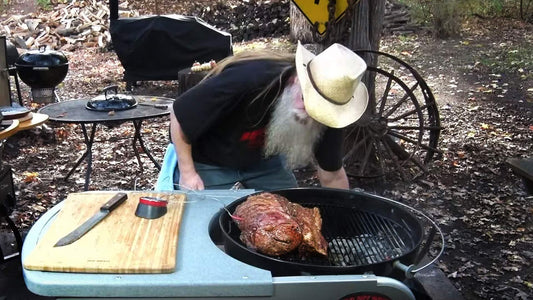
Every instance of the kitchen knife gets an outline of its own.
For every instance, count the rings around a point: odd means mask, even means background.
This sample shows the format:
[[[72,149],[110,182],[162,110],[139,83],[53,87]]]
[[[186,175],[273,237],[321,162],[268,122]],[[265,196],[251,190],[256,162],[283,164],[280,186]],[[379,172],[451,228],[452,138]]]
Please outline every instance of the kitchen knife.
[[[168,105],[164,104],[156,104],[140,102],[137,104],[144,106],[148,106],[160,109],[168,109]]]
[[[86,221],[77,228],[65,236],[60,239],[53,247],[58,247],[68,245],[74,242],[80,238],[89,231],[115,209],[127,199],[127,194],[123,193],[118,193],[115,195],[101,207],[99,211]]]

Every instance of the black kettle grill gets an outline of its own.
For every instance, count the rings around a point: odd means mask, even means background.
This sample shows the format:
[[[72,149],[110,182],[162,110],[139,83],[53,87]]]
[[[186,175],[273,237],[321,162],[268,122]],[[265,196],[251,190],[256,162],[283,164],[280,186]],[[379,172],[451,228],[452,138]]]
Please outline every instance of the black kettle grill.
[[[262,254],[246,246],[240,239],[240,231],[229,214],[222,211],[218,220],[219,227],[226,253],[239,260],[263,269],[267,269],[277,276],[293,276],[302,274],[323,275],[371,273],[386,276],[394,274],[409,277],[426,266],[417,269],[414,265],[418,263],[427,252],[436,231],[425,232],[420,218],[409,211],[410,207],[384,198],[364,193],[324,188],[298,188],[291,189],[271,191],[305,207],[319,207],[323,221],[322,233],[328,243],[328,257],[301,257],[297,252],[275,257]],[[248,196],[238,199],[226,207],[228,212],[233,212],[237,206],[246,200]],[[443,236],[436,224],[431,221],[433,227]],[[442,237],[441,251],[437,257],[441,255],[444,248],[444,241]],[[429,220],[428,216],[422,215]]]
[[[66,77],[68,70],[68,61],[65,55],[59,51],[49,50],[45,45],[41,45],[38,50],[31,50],[20,55],[15,63],[16,69],[21,80],[31,88],[33,101],[37,103],[47,103],[56,102],[58,98],[55,92],[55,87],[61,83]]]

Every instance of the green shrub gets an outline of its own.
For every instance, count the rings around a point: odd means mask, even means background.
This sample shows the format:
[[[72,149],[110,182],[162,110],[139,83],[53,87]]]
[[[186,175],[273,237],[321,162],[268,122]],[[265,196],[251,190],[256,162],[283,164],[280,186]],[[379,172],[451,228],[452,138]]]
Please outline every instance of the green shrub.
[[[447,37],[457,35],[459,32],[464,15],[464,11],[463,6],[464,0],[398,0],[399,2],[408,6],[413,20],[419,24],[432,27],[436,35],[440,37]]]
[[[446,37],[456,35],[459,31],[463,20],[468,17],[475,16],[486,18],[501,17],[511,17],[531,21],[533,18],[533,0],[396,0],[399,2],[408,6],[413,20],[419,24],[432,26],[436,35],[442,37]]]
[[[41,9],[48,10],[52,8],[50,0],[35,0],[37,1],[37,4]]]
[[[5,8],[9,3],[9,1],[7,0],[0,0],[0,13],[2,13],[5,9]]]
[[[460,31],[461,24],[463,19],[463,11],[461,8],[461,0],[434,0],[431,6],[432,15],[433,19],[433,26],[434,32],[436,36],[442,38],[446,38],[458,35]]]

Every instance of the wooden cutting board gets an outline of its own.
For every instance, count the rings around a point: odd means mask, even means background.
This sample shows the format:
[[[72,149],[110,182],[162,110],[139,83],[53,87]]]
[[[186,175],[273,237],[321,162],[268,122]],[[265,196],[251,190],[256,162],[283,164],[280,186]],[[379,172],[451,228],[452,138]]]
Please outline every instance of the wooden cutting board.
[[[76,228],[98,211],[103,204],[113,196],[116,192],[97,192],[95,193],[79,193],[69,194],[62,208],[50,225],[49,229],[42,235],[33,251],[23,261],[24,268],[31,270],[70,272],[103,273],[169,273],[175,271],[179,229],[185,202],[185,194],[138,192],[128,192],[128,199],[105,218],[86,234],[72,244],[60,247],[53,246],[58,240]],[[160,197],[168,201],[167,214],[157,219],[146,219],[135,216],[138,200],[142,196]]]

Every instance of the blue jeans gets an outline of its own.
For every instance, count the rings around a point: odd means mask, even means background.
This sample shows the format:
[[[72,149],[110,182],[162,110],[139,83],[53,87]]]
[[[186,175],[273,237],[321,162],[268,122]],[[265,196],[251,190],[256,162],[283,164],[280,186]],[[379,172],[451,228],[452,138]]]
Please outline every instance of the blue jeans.
[[[297,182],[292,172],[284,167],[283,161],[278,155],[267,160],[263,160],[248,169],[242,170],[199,163],[194,163],[196,170],[204,183],[205,189],[231,189],[238,181],[245,186],[243,188],[259,190],[273,190],[297,187]],[[179,168],[176,166],[173,179],[175,184],[179,182]],[[176,189],[180,189],[178,185],[175,185]]]

